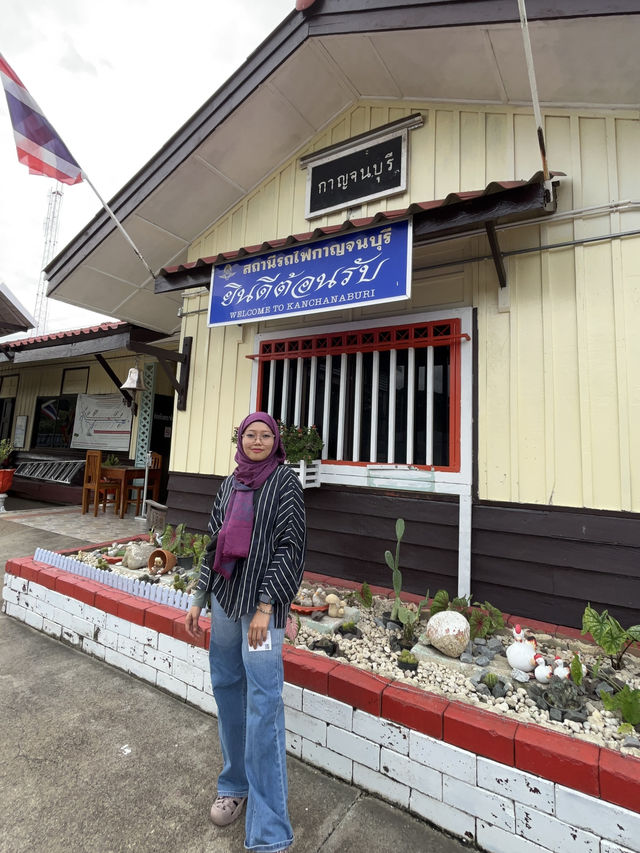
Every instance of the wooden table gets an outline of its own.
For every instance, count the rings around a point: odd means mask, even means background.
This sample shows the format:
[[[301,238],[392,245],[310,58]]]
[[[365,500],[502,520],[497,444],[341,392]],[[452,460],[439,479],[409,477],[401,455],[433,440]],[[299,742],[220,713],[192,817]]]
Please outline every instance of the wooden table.
[[[120,517],[123,518],[125,514],[127,506],[127,500],[129,488],[136,479],[144,480],[145,472],[145,467],[125,466],[102,466],[101,471],[101,478],[119,482],[121,487],[120,498]],[[152,499],[158,502],[160,488],[161,468],[148,468],[148,487],[152,489]]]

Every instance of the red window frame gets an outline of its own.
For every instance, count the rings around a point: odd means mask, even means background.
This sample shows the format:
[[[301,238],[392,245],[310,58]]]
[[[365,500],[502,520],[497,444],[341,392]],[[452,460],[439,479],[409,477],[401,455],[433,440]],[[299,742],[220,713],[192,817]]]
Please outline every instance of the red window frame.
[[[247,357],[263,362],[291,359],[341,355],[352,353],[426,348],[430,346],[450,346],[450,385],[449,466],[411,465],[418,469],[457,473],[460,469],[461,393],[461,360],[460,345],[463,340],[470,340],[469,335],[461,332],[461,318],[452,319],[409,324],[328,332],[323,334],[295,336],[261,341],[259,353]],[[356,462],[348,460],[322,460],[327,464],[362,466],[391,464],[387,463]],[[258,370],[257,399],[262,400],[264,387],[264,371]]]

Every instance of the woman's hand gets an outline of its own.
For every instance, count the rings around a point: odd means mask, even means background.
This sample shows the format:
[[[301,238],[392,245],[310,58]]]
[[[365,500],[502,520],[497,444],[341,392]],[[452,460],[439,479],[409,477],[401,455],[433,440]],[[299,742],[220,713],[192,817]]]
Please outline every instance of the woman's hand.
[[[256,610],[249,626],[248,635],[248,643],[250,647],[255,648],[265,642],[271,616],[271,613],[264,612],[261,610]]]
[[[189,636],[195,639],[199,639],[202,635],[203,631],[198,622],[201,612],[201,608],[193,605],[186,614],[185,623],[185,628]]]

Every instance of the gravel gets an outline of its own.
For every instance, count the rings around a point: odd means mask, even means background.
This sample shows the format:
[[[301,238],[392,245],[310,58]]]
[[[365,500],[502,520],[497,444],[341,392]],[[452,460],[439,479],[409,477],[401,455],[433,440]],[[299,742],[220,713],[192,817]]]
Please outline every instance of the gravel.
[[[414,685],[436,694],[467,703],[520,722],[531,723],[640,758],[640,739],[627,730],[620,734],[618,729],[622,721],[618,715],[608,711],[596,700],[587,701],[585,711],[587,718],[583,722],[576,719],[552,720],[548,711],[539,708],[521,683],[513,679],[504,652],[513,639],[510,631],[506,629],[487,639],[476,639],[458,659],[451,659],[434,649],[419,645],[414,651],[420,660],[416,673],[401,671],[397,665],[397,641],[402,634],[392,625],[390,631],[381,615],[389,609],[389,599],[374,596],[372,609],[348,608],[344,618],[357,622],[362,638],[342,637],[339,633],[326,635],[339,643],[339,654],[342,659],[362,669],[396,681]],[[547,635],[537,634],[538,649],[550,662],[557,653],[568,663],[575,652],[579,652],[582,663],[594,666],[597,662],[597,647],[577,640],[560,640]],[[615,675],[632,688],[640,689],[640,659],[627,654],[624,669]],[[304,648],[321,636],[315,623],[303,616],[294,645]],[[494,672],[499,680],[492,690],[480,680],[488,672]],[[423,634],[426,620],[421,620],[415,631],[416,637]],[[342,598],[348,598],[349,591],[330,588]]]

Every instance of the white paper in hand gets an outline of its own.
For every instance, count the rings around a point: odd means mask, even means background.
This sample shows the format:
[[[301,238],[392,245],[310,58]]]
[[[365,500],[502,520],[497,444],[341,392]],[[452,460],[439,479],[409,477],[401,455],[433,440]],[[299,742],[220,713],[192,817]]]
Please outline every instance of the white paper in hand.
[[[251,652],[270,651],[272,647],[271,640],[271,635],[268,629],[265,641],[260,645],[255,648],[249,645],[249,651]]]

